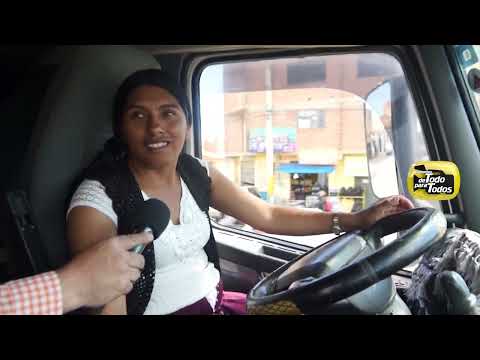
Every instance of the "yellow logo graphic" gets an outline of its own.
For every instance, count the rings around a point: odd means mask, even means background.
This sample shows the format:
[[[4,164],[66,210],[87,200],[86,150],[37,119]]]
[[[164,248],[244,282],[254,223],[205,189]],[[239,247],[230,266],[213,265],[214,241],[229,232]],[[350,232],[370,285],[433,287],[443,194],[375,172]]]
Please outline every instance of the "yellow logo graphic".
[[[454,163],[445,161],[420,161],[411,166],[407,181],[407,186],[410,193],[414,198],[425,200],[450,200],[454,198],[458,195],[460,188],[460,173],[457,166]]]

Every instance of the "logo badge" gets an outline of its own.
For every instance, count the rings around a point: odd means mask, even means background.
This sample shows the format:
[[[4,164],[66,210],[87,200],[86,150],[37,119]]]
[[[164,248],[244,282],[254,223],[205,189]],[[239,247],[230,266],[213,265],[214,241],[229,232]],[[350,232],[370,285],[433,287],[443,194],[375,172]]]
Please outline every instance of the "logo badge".
[[[458,195],[460,188],[460,173],[457,166],[454,163],[445,161],[420,161],[411,166],[407,181],[407,186],[410,193],[414,198],[425,200],[450,200],[454,198]]]

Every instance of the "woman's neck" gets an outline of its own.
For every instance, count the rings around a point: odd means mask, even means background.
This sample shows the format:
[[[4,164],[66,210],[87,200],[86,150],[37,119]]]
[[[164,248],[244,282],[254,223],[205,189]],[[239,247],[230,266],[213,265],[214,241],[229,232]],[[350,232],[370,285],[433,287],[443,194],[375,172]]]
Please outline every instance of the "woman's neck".
[[[155,187],[159,185],[170,186],[178,184],[178,176],[176,167],[176,163],[174,164],[165,164],[164,166],[155,168],[150,168],[139,163],[129,159],[128,164],[133,173],[137,179],[142,188],[146,188]]]

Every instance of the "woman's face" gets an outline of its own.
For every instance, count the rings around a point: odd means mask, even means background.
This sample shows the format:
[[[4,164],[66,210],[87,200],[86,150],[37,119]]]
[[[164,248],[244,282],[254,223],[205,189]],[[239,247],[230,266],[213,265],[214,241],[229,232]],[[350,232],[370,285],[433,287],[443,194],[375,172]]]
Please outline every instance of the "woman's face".
[[[129,150],[129,157],[134,161],[140,162],[145,166],[154,168],[172,162],[176,162],[183,148],[189,128],[185,114],[175,97],[166,90],[155,86],[141,86],[130,93],[122,117],[122,134]]]

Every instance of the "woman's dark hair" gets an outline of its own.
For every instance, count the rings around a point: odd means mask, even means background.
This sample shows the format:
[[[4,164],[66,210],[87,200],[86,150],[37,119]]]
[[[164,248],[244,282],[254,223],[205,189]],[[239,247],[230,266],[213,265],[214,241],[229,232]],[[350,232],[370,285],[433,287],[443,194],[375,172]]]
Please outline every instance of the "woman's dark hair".
[[[192,125],[191,113],[188,99],[185,91],[182,86],[169,75],[166,72],[159,69],[148,69],[138,71],[129,76],[121,85],[117,91],[114,101],[113,121],[112,125],[114,134],[118,141],[121,139],[121,127],[122,115],[126,105],[129,95],[136,89],[142,86],[157,86],[168,91],[171,95],[175,97],[185,114],[188,126]]]

